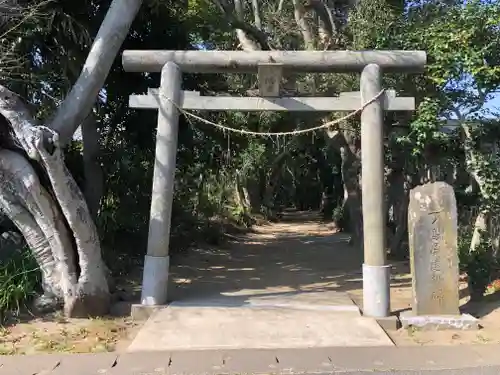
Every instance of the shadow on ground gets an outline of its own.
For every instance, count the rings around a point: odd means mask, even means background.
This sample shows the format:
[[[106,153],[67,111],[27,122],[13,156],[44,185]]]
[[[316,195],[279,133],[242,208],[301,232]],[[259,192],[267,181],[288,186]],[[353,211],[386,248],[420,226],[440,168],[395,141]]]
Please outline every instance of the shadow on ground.
[[[466,304],[461,307],[461,311],[472,315],[478,318],[482,318],[487,316],[493,312],[498,311],[500,307],[500,292],[496,292],[485,296],[480,301],[474,302],[469,300]]]
[[[227,296],[229,304],[246,303],[246,297],[255,295],[266,296],[292,295],[297,293],[320,292],[324,291],[353,292],[353,299],[359,303],[359,292],[362,288],[362,269],[363,255],[361,250],[348,244],[349,234],[337,233],[334,228],[321,222],[318,214],[313,212],[286,212],[281,222],[257,227],[254,232],[234,239],[224,247],[191,249],[187,254],[180,254],[172,259],[169,293],[170,301],[180,301],[194,299],[207,296],[217,296],[220,302]],[[411,284],[411,279],[408,275],[408,266],[406,262],[400,262],[393,267],[392,287],[408,288]]]

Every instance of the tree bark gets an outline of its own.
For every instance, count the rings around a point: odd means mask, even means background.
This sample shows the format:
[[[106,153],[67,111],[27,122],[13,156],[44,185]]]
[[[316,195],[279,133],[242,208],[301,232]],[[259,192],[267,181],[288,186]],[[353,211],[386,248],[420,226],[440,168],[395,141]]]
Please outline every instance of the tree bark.
[[[252,40],[242,28],[236,28],[236,34],[241,46],[244,51],[254,51],[260,49],[259,45]],[[235,10],[236,16],[239,21],[243,22],[243,8],[241,0],[234,0]]]
[[[248,215],[251,208],[251,204],[248,197],[248,193],[243,183],[242,178],[239,173],[236,173],[236,177],[235,175],[236,181],[236,187],[235,185],[236,190],[235,194],[238,205],[244,210],[244,215]]]
[[[62,147],[69,142],[75,132],[90,112],[110,70],[112,65],[142,4],[142,0],[113,0],[91,48],[79,78],[56,113],[54,118],[49,126],[59,134]]]
[[[469,250],[470,254],[476,251],[483,241],[483,238],[485,233],[489,234],[490,230],[490,225],[491,217],[488,211],[480,211],[477,216],[475,221],[473,233]]]
[[[85,317],[89,315],[102,315],[108,312],[110,305],[110,298],[105,265],[102,259],[100,244],[96,228],[82,193],[65,165],[58,140],[58,134],[45,127],[32,128],[34,144],[40,155],[58,201],[75,239],[78,255],[78,260],[80,268],[80,273],[75,297],[65,304],[66,313],[71,316],[78,317]],[[55,148],[51,155],[43,146],[43,140],[47,132],[52,132],[52,141]]]
[[[4,182],[1,186],[0,196],[1,206],[9,217],[23,234],[41,269],[43,277],[43,287],[46,294],[62,299],[66,303],[75,294],[76,278],[74,255],[70,236],[54,201],[41,185],[38,176],[28,161],[21,154],[7,150],[0,150],[0,172]]]
[[[294,13],[295,21],[302,35],[304,41],[305,49],[308,50],[315,50],[315,40],[310,26],[305,18],[305,11],[303,6],[300,0],[292,0],[294,8]]]
[[[256,27],[260,30],[262,30],[262,25],[260,13],[260,9],[258,0],[252,0],[252,5],[254,16],[254,22]]]

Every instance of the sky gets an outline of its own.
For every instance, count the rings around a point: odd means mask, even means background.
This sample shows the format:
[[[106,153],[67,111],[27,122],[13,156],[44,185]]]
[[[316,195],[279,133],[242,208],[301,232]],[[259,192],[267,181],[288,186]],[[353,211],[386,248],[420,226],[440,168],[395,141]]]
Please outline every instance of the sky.
[[[494,98],[487,103],[486,108],[492,111],[496,112],[500,112],[500,94],[496,94]]]

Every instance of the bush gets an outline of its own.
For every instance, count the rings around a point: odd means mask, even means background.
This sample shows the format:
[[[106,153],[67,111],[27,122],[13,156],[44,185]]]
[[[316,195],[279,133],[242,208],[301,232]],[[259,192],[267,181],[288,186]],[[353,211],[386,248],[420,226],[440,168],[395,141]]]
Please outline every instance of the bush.
[[[346,229],[347,223],[347,218],[342,205],[336,207],[333,211],[332,218],[336,225],[338,229],[342,231]]]
[[[13,252],[11,257],[5,260],[0,262],[0,322],[4,321],[6,314],[19,311],[21,307],[26,305],[37,293],[40,289],[41,275],[37,264],[31,252],[27,248],[20,251]]]
[[[482,298],[486,289],[492,278],[492,274],[496,268],[495,260],[493,256],[493,250],[491,241],[487,233],[482,233],[483,239],[480,245],[476,248],[474,252],[470,252],[469,249],[472,237],[472,230],[461,231],[458,242],[460,269],[467,273],[471,300],[477,300]]]
[[[472,228],[468,226],[467,227],[461,226],[463,227],[459,227],[458,236],[458,245],[459,267],[461,271],[466,273],[469,262],[469,252],[472,236]]]

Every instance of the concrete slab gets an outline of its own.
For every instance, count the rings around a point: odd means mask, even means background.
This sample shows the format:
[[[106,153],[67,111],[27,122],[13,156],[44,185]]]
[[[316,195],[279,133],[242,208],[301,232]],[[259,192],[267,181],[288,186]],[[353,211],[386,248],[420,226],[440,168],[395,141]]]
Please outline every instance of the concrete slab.
[[[210,297],[185,299],[172,302],[169,306],[176,307],[248,307],[271,308],[283,308],[305,310],[309,310],[326,311],[351,313],[357,316],[362,316],[358,307],[347,294],[330,290],[320,292],[308,291],[275,292],[257,291],[242,291],[231,293],[224,293]]]
[[[221,351],[198,351],[194,357],[192,352],[187,352],[173,351],[170,356],[170,364],[168,370],[168,375],[181,375],[204,374],[223,374],[222,369],[224,365],[223,354]]]
[[[306,356],[303,349],[284,349],[276,351],[276,356],[281,374],[319,373],[329,373],[333,372],[334,368],[330,358],[330,354],[331,348],[316,348],[307,350]]]
[[[297,349],[262,349],[228,350],[138,352],[118,354],[109,353],[97,354],[43,355],[17,355],[0,358],[0,375],[56,375],[60,374],[111,375],[169,375],[196,374],[200,375],[259,374],[349,374],[358,375],[362,374],[399,375],[441,374],[451,375],[500,374],[498,355],[500,345],[496,344],[480,345],[391,347],[340,347]],[[483,371],[494,368],[496,371]]]
[[[384,317],[377,317],[376,320],[377,322],[381,327],[385,331],[390,330],[388,331],[393,331],[397,330],[401,327],[401,323],[397,316],[395,315],[390,315],[392,316]]]
[[[403,328],[415,327],[426,330],[443,330],[447,329],[460,330],[476,330],[480,329],[480,321],[476,318],[469,314],[464,314],[457,316],[452,315],[430,316],[432,315],[420,316],[414,315],[412,311],[406,311],[400,314],[400,320]]]
[[[156,306],[137,304],[132,304],[130,312],[131,318],[135,321],[144,321],[148,319],[157,312],[162,309],[167,307],[167,305]]]
[[[332,362],[335,371],[343,372],[364,370],[371,371],[431,370],[454,368],[459,368],[484,365],[478,353],[468,346],[463,346],[430,346],[408,347],[399,347],[385,348],[381,347],[331,348],[329,352],[329,356]]]
[[[135,352],[131,353],[123,353],[119,355],[116,362],[113,367],[109,369],[103,374],[107,375],[142,374],[166,375],[169,374],[170,358],[170,353],[166,352]]]
[[[96,375],[107,374],[106,371],[112,368],[118,359],[118,354],[114,353],[85,353],[76,355],[68,354],[60,355],[60,364],[48,373],[51,375]],[[35,374],[34,372],[29,375]]]
[[[472,350],[479,356],[478,364],[491,366],[493,365],[500,366],[500,357],[498,354],[500,351],[500,345],[496,344],[476,344],[478,345],[473,345],[469,347]],[[500,374],[500,372],[497,373]]]
[[[275,374],[279,372],[279,361],[277,358],[277,352],[274,350],[258,350],[247,350],[243,351],[239,350],[229,351],[225,351],[223,355],[223,369],[217,374],[251,374],[255,375],[262,374]]]
[[[283,222],[254,228],[254,232],[234,238],[226,247],[193,249],[189,252],[174,257],[170,268],[169,291],[170,304],[151,315],[130,346],[129,351],[157,351],[301,348],[309,348],[335,346],[393,346],[392,342],[377,322],[373,319],[361,316],[358,306],[349,298],[347,291],[360,288],[362,284],[361,267],[363,256],[361,249],[349,246],[347,242],[348,237],[336,233],[327,225],[322,224],[316,214],[299,213],[296,218],[288,216]],[[153,310],[137,306],[132,309],[143,318]]]
[[[52,371],[61,364],[61,356],[55,355],[25,355],[21,356],[0,356],[0,375],[22,375],[45,374],[52,374]]]
[[[286,348],[302,348],[340,346],[393,346],[392,342],[374,319],[359,316],[358,313],[316,309],[289,308],[268,306],[248,306],[232,307],[210,306],[177,306],[172,305],[158,312],[148,320],[128,348],[129,351],[233,349]]]

